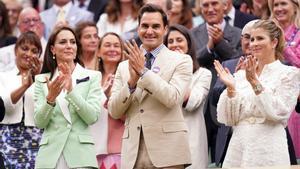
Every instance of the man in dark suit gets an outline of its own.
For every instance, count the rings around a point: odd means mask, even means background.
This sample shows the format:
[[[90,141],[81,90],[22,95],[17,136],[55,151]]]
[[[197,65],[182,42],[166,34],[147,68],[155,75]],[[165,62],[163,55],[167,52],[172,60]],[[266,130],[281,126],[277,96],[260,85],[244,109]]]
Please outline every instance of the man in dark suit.
[[[243,29],[243,28],[249,21],[253,20],[258,19],[256,16],[249,14],[248,14],[241,12],[233,7],[233,5],[232,0],[227,0],[227,4],[226,15],[225,20],[232,26],[239,27],[237,28]]]
[[[230,59],[234,56],[240,55],[241,51],[240,40],[241,30],[238,28],[230,26],[223,18],[227,3],[223,0],[202,0],[201,3],[203,17],[206,22],[191,30],[194,38],[195,37],[196,46],[197,50],[197,58],[200,65],[205,67],[209,69],[212,73],[212,77],[211,88],[215,84],[216,78],[216,70],[214,69],[213,62],[216,59],[221,62]],[[207,106],[205,113],[206,126],[207,130],[208,142],[211,152],[211,154],[214,154],[215,146],[215,138],[217,130],[217,126],[215,124],[212,120],[210,113],[210,108],[211,89],[208,98]],[[214,156],[211,157],[212,161],[214,161]]]

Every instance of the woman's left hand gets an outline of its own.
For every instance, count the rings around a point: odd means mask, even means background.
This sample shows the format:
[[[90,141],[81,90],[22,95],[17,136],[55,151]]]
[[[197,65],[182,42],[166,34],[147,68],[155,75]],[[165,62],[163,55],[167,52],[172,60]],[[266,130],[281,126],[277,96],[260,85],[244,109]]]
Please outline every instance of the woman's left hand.
[[[247,57],[244,62],[245,64],[246,79],[247,79],[250,84],[256,84],[258,80],[256,72],[257,66],[257,61],[255,57],[251,55],[247,56]]]
[[[111,89],[113,84],[114,79],[114,75],[113,74],[109,74],[108,77],[108,79],[104,82],[103,89],[105,94],[107,98],[109,98],[111,93]]]
[[[32,85],[33,81],[31,70],[28,70],[27,73],[23,73],[22,76],[22,86],[26,87],[27,88],[28,88]]]

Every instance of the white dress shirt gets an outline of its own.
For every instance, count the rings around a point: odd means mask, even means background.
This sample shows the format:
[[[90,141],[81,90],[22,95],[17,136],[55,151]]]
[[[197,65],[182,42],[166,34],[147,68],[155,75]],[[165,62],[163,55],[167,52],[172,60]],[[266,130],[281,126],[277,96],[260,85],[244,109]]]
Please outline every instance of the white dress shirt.
[[[99,37],[102,37],[105,33],[110,32],[114,32],[121,36],[126,32],[127,32],[137,27],[138,26],[138,22],[137,19],[135,20],[130,16],[127,17],[124,23],[123,28],[119,22],[113,23],[112,23],[108,21],[108,17],[107,13],[103,13],[100,17],[99,21],[97,23],[97,27],[99,31],[98,33]]]

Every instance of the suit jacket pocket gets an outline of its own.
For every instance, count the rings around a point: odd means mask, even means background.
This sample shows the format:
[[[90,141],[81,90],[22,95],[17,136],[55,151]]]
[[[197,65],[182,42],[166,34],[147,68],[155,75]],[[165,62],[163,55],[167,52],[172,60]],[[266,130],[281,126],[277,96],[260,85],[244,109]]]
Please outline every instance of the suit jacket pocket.
[[[86,135],[78,135],[79,141],[81,144],[94,144],[94,141],[92,136]]]
[[[124,132],[122,138],[125,139],[129,138],[129,131],[128,127],[125,127]]]
[[[183,122],[169,122],[171,123],[167,123],[163,124],[163,132],[168,133],[183,131],[186,132],[188,131],[188,129],[185,123]]]
[[[47,137],[42,137],[42,138],[39,145],[41,146],[46,145],[48,144],[49,140],[49,138]]]

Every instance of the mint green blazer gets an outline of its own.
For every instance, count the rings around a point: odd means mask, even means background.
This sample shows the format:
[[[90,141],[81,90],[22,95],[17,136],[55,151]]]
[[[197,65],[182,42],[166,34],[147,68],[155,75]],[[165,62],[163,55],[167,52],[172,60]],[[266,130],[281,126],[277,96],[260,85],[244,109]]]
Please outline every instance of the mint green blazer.
[[[57,97],[55,107],[53,107],[46,102],[46,98],[48,91],[47,85],[45,77],[50,77],[50,73],[38,75],[36,76],[35,81],[34,97],[35,105],[34,117],[35,123],[38,128],[44,129],[44,131],[40,144],[35,166],[37,168],[55,168],[58,160],[62,154],[69,168],[88,167],[93,167],[97,168],[96,151],[95,153],[94,142],[89,130],[89,126],[97,121],[101,110],[100,100],[103,95],[101,87],[101,73],[85,69],[78,64],[77,64],[72,74],[73,89],[70,93],[66,93],[64,97],[65,107],[63,105]],[[65,109],[68,109],[67,114]]]

